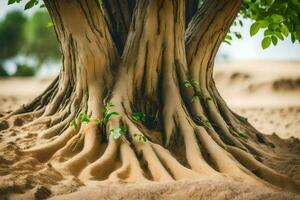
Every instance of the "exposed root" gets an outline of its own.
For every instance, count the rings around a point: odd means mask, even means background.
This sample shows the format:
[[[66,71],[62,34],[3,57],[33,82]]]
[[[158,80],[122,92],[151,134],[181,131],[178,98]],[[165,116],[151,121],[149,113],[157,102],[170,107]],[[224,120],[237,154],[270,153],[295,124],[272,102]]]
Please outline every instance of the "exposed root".
[[[89,165],[80,173],[79,178],[84,181],[89,180],[104,180],[108,178],[109,176],[115,169],[119,164],[116,160],[117,156],[117,151],[119,146],[118,141],[116,141],[110,137],[109,136],[109,141],[107,146],[103,154],[95,161]]]
[[[96,1],[65,1],[45,0],[46,5],[53,16],[53,21],[61,43],[61,48],[64,55],[63,66],[60,77],[36,100],[13,113],[0,124],[0,130],[8,129],[14,125],[28,131],[38,131],[37,135],[36,146],[24,150],[19,154],[36,158],[41,164],[53,167],[69,177],[78,177],[82,182],[95,181],[141,182],[158,181],[172,181],[188,179],[199,179],[209,176],[228,176],[240,181],[245,181],[265,187],[274,187],[264,181],[295,192],[297,186],[291,179],[274,171],[255,159],[260,156],[265,157],[273,155],[269,150],[270,143],[243,119],[230,111],[213,87],[212,74],[213,59],[217,49],[226,34],[222,25],[229,27],[238,11],[240,1],[205,1],[204,5],[210,12],[200,9],[188,32],[200,24],[196,31],[187,36],[186,49],[184,42],[185,23],[184,14],[184,1],[138,1],[134,12],[131,26],[121,60],[118,55],[109,32],[102,8]],[[193,93],[181,87],[183,81],[190,79],[199,80],[199,88],[205,97],[211,97],[211,102],[200,99],[190,103]],[[113,102],[115,115],[106,122],[99,120],[105,118],[101,112],[104,103],[109,101]],[[139,121],[133,120],[131,115],[135,112],[143,112],[147,119]],[[249,131],[248,142],[238,137],[240,129]],[[117,137],[113,137],[111,131],[122,127],[128,129]],[[77,119],[82,112],[92,119],[84,122]],[[136,138],[135,134],[143,134],[146,138],[143,142]],[[75,121],[79,126],[69,127],[71,120]],[[268,147],[262,148],[254,143],[258,141]],[[25,142],[32,139],[30,135],[27,141],[24,138],[25,148],[30,145]],[[221,15],[233,12],[228,18]],[[152,137],[156,132],[159,136]],[[42,124],[45,130],[41,131]]]
[[[108,180],[115,181],[123,181],[131,183],[143,182],[147,182],[149,181],[146,177],[145,179],[144,173],[139,164],[139,162],[134,152],[127,143],[122,143],[120,149],[121,158],[122,162],[122,166],[118,169],[115,171],[111,173]]]
[[[95,124],[90,124],[92,125],[87,125],[87,126],[84,131],[84,145],[82,150],[76,155],[65,162],[58,166],[60,169],[60,167],[74,175],[78,175],[82,169],[88,165],[90,163],[97,159],[98,155],[101,151],[100,150],[100,144],[99,142],[100,140],[98,132],[98,126]]]
[[[170,173],[175,180],[190,179],[198,179],[202,176],[201,175],[181,165],[168,151],[159,145],[155,144],[151,144],[159,158],[165,167]]]
[[[67,130],[54,140],[46,144],[41,146],[37,146],[33,148],[26,150],[22,151],[26,154],[29,154],[38,159],[39,161],[44,162],[50,159],[50,158],[55,152],[61,148],[67,143],[69,139],[71,139],[73,135],[74,135],[78,132],[79,126],[77,129],[69,128]]]
[[[240,163],[257,176],[281,188],[296,192],[299,187],[292,179],[284,175],[278,173],[266,166],[259,162],[250,154],[235,147],[228,146],[227,149]]]

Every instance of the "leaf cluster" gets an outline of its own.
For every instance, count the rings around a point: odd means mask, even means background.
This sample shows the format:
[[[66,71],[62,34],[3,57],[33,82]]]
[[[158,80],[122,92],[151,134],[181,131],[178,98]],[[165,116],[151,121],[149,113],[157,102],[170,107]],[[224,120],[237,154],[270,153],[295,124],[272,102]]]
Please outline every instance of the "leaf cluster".
[[[114,106],[112,102],[108,102],[107,105],[106,103],[102,111],[103,113],[103,123],[106,125],[112,117],[113,116],[115,115],[116,116],[120,114],[118,112],[114,112],[110,110],[114,107]]]
[[[205,95],[201,89],[199,87],[199,83],[195,80],[187,80],[183,82],[184,86],[187,88],[192,88],[194,91],[194,93],[192,97],[191,102],[193,102],[198,98],[203,101],[206,102],[211,100],[211,98]]]
[[[245,18],[249,18],[254,20],[254,22],[250,28],[250,35],[253,36],[261,30],[265,31],[264,32],[264,37],[261,43],[262,48],[265,49],[269,47],[272,43],[275,47],[279,40],[283,40],[289,36],[294,44],[296,41],[300,42],[300,0],[255,0],[257,1],[249,0],[244,0],[240,12]]]
[[[30,0],[26,1],[27,3],[25,5],[24,10],[30,9],[35,6],[39,4],[39,0]],[[19,3],[23,0],[8,0],[8,5],[10,5],[15,3]]]

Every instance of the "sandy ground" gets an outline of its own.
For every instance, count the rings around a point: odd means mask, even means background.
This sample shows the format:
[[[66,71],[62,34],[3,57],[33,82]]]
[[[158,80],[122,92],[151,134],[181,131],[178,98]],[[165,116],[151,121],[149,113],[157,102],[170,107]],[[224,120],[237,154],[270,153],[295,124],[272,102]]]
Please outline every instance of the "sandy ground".
[[[275,133],[283,138],[294,137],[300,138],[300,62],[285,62],[275,61],[263,62],[259,61],[255,62],[244,61],[240,62],[224,63],[216,65],[215,76],[217,86],[222,96],[226,101],[229,107],[241,115],[247,117],[250,123],[264,134],[271,134]]]
[[[17,165],[9,166],[19,157],[17,148],[13,145],[17,140],[16,133],[11,133],[11,142],[5,147],[7,151],[0,153],[0,196],[0,200],[5,198],[1,194],[6,193],[9,199],[41,199],[49,197],[56,199],[177,199],[272,199],[300,199],[300,196],[288,193],[264,189],[235,180],[228,179],[222,176],[206,178],[198,181],[184,181],[164,183],[138,184],[107,183],[91,182],[85,186],[75,177],[63,177],[50,166],[38,172],[38,165],[34,159],[25,160]],[[243,61],[218,64],[215,71],[215,76],[217,87],[229,106],[236,112],[248,118],[250,122],[263,133],[268,134],[275,133],[283,138],[295,137],[300,139],[300,62],[255,62]],[[9,79],[0,79],[0,111],[2,115],[28,101],[45,89],[51,81],[51,78],[44,79],[20,78],[13,78]],[[2,137],[0,133],[0,147],[3,148]],[[16,190],[19,194],[9,193]],[[30,139],[31,135],[24,135]],[[26,187],[27,192],[22,194]]]

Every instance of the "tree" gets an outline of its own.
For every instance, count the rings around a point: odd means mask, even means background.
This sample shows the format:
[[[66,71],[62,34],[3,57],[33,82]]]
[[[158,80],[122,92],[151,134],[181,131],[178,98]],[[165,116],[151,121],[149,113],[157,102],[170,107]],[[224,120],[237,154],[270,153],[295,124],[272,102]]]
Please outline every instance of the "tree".
[[[30,17],[25,25],[25,48],[24,50],[27,55],[32,56],[37,60],[37,67],[40,67],[44,62],[49,61],[55,61],[59,60],[60,56],[59,48],[54,30],[52,27],[47,26],[48,23],[51,24],[51,20],[47,12],[39,11],[34,14],[34,15]]]
[[[0,66],[1,74],[4,75],[8,75],[2,67],[2,63],[6,60],[15,56],[18,54],[22,47],[22,42],[23,44],[24,40],[22,33],[23,28],[26,21],[26,17],[19,11],[15,11],[8,13],[1,23],[0,24]]]
[[[43,139],[49,139],[48,143],[23,150],[24,154],[33,156],[43,163],[51,162],[54,167],[77,176],[82,180],[122,180],[130,182],[141,182],[150,180],[161,181],[199,178],[203,176],[226,174],[231,177],[258,183],[265,186],[273,185],[295,192],[299,185],[290,177],[276,172],[276,166],[270,164],[280,156],[274,154],[275,140],[271,137],[265,136],[249,124],[246,119],[231,111],[219,94],[213,80],[214,59],[220,45],[239,11],[246,17],[250,17],[258,22],[264,18],[276,14],[281,16],[280,26],[290,20],[293,25],[293,29],[287,25],[288,32],[295,36],[295,40],[299,40],[299,21],[293,21],[288,12],[279,14],[282,10],[270,10],[274,5],[285,4],[286,9],[296,9],[299,14],[299,1],[286,1],[280,0],[268,1],[212,0],[199,1],[195,0],[152,0],[126,1],[106,0],[102,1],[90,0],[67,1],[63,0],[44,0],[53,22],[63,56],[63,65],[59,77],[35,100],[10,114],[5,118],[19,119],[21,115],[34,118],[23,127],[40,130],[40,125],[48,126],[40,134]],[[274,29],[274,34],[281,30],[272,23],[257,28]],[[36,0],[30,0],[27,4],[27,9],[35,4]],[[284,160],[289,158],[279,157]]]

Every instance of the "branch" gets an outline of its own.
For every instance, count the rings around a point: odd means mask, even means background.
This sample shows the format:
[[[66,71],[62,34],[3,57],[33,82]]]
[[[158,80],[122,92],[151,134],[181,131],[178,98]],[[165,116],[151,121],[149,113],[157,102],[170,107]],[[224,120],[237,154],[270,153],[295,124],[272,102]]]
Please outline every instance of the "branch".
[[[213,61],[220,45],[227,33],[239,10],[241,2],[240,0],[205,0],[201,7],[192,19],[190,23],[186,32],[186,38],[185,38],[187,57],[187,61],[189,64],[193,63],[194,67],[202,65],[208,66],[209,62]]]

